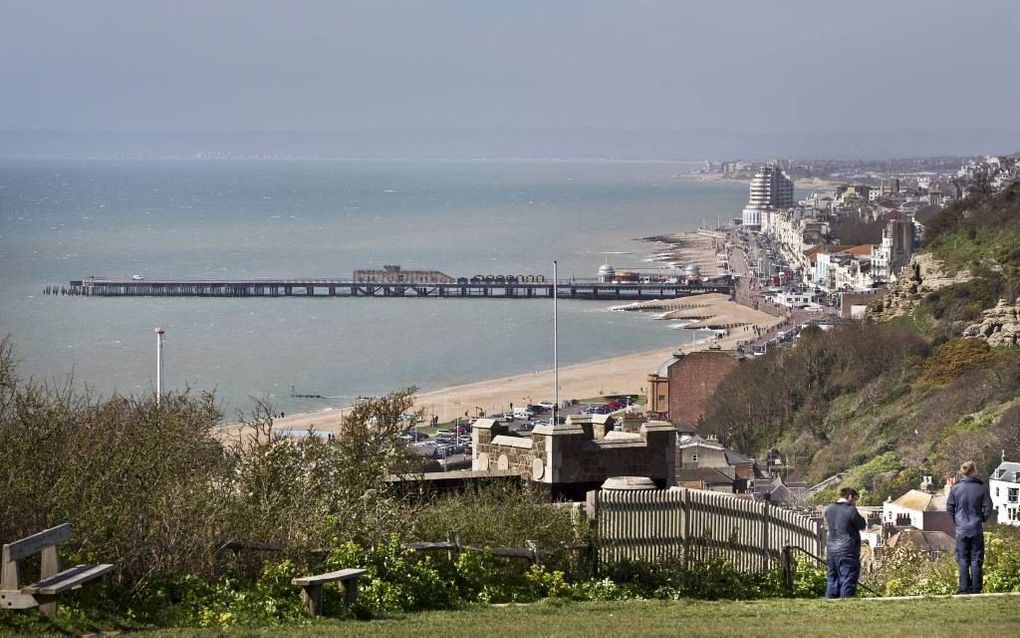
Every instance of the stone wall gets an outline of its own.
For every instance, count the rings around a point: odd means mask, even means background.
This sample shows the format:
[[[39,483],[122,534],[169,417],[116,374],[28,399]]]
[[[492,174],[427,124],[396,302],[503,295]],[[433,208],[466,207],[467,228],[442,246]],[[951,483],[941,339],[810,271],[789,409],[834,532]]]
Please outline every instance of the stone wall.
[[[473,446],[472,469],[476,471],[510,470],[518,473],[527,480],[552,486],[573,486],[579,494],[613,476],[630,475],[648,476],[665,486],[673,485],[675,480],[675,461],[676,429],[670,423],[658,421],[643,422],[635,432],[613,431],[613,419],[601,417],[595,419],[568,417],[567,423],[559,426],[539,426],[528,436],[509,435],[504,426],[491,419],[478,419],[473,426]]]

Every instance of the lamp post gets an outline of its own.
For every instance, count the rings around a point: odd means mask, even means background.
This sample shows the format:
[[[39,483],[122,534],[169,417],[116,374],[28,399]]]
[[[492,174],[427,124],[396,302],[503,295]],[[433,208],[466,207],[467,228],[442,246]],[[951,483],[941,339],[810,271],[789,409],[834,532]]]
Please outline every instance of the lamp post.
[[[553,262],[553,361],[554,365],[553,384],[553,397],[552,424],[554,427],[558,425],[558,416],[559,403],[558,392],[559,388],[558,379],[558,279],[558,263],[555,259]]]
[[[163,392],[163,386],[162,382],[163,374],[163,363],[162,352],[163,348],[165,331],[161,326],[157,326],[154,330],[157,336],[156,353],[156,404],[160,405]]]

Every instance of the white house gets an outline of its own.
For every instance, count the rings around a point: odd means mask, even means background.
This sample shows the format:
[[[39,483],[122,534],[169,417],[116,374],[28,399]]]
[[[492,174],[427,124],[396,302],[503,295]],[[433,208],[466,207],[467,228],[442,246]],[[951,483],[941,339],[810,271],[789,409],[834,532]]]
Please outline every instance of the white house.
[[[901,528],[911,527],[926,531],[943,531],[951,536],[955,536],[955,527],[946,510],[947,493],[943,490],[934,490],[931,476],[925,476],[919,489],[912,489],[894,501],[890,498],[883,505],[882,524]]]
[[[1020,526],[1020,462],[1008,462],[1003,459],[999,466],[994,470],[989,478],[989,487],[993,506],[997,513],[999,523]]]

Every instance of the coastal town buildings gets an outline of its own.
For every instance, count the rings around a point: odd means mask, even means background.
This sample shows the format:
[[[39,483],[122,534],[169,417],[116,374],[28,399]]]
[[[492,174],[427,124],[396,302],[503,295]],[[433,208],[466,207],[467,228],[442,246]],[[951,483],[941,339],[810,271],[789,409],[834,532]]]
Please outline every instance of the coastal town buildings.
[[[702,437],[696,434],[680,436],[677,445],[677,485],[684,487],[729,493],[750,493],[754,491],[756,478],[761,478],[754,459],[738,453],[725,447],[713,436]]]
[[[1008,462],[1003,455],[1001,463],[989,476],[989,488],[993,507],[997,513],[997,522],[1001,524],[1020,526],[1020,462]]]

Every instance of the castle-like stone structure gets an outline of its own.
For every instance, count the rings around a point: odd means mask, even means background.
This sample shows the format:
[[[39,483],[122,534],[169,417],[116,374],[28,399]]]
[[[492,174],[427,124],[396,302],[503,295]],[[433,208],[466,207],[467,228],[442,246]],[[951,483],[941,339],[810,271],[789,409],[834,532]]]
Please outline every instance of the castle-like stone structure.
[[[505,425],[491,419],[478,419],[473,426],[472,470],[479,472],[512,470],[530,482],[547,487],[553,496],[582,500],[587,491],[597,489],[607,479],[614,476],[637,475],[650,477],[661,488],[675,485],[676,429],[671,423],[660,421],[644,421],[640,415],[628,415],[619,420],[609,415],[571,415],[565,424],[537,426],[527,437],[510,433]]]

